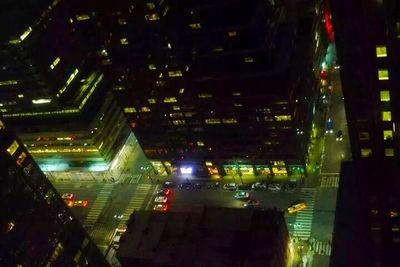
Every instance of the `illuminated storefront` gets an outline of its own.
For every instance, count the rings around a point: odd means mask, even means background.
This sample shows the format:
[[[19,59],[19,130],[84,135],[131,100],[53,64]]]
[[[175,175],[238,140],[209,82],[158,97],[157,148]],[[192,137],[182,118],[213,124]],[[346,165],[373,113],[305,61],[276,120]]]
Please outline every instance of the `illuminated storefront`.
[[[287,171],[286,165],[284,161],[271,161],[272,169],[273,174],[277,176],[283,176],[288,174]]]
[[[205,164],[207,168],[210,175],[218,175],[219,173],[218,167],[216,165],[212,165],[214,164],[210,161],[206,161]]]
[[[255,165],[256,171],[258,175],[264,175],[266,176],[271,174],[271,170],[269,165]]]
[[[158,174],[162,176],[167,176],[167,172],[165,167],[164,166],[161,161],[150,161],[151,165],[152,163],[153,168],[157,174]]]
[[[243,175],[254,175],[254,169],[252,165],[248,164],[224,164],[223,166],[224,170],[227,175],[233,175],[241,173]]]

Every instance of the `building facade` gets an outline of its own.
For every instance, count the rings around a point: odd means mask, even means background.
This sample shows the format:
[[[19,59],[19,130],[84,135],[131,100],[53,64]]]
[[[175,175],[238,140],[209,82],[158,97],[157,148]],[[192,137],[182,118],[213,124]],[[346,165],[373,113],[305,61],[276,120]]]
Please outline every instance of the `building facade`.
[[[332,1],[333,19],[340,66],[343,91],[353,157],[356,161],[371,158],[377,159],[399,157],[399,127],[400,111],[398,102],[399,71],[400,25],[400,6],[398,1]]]
[[[201,175],[217,174],[222,175],[246,174],[275,175],[301,174],[306,164],[308,143],[317,89],[312,70],[313,48],[321,49],[319,45],[306,46],[298,36],[298,23],[294,1],[230,1],[120,1],[116,3],[101,3],[99,16],[103,30],[107,32],[105,44],[112,63],[107,73],[132,128],[147,157],[151,160],[155,169],[162,174],[191,172]],[[307,7],[315,5],[309,3],[317,1],[307,1]],[[303,17],[310,16],[304,11]]]
[[[11,25],[2,34],[0,48],[0,111],[9,125],[13,127],[43,168],[47,170],[62,166],[77,167],[106,167],[122,146],[130,131],[122,112],[108,89],[108,85],[101,70],[102,64],[107,64],[107,53],[102,46],[101,35],[97,33],[93,18],[97,14],[75,1],[66,1],[56,0],[37,3],[33,1],[25,1],[24,6],[10,2],[2,4],[1,21],[3,25]]]
[[[0,227],[0,266],[109,266],[105,259],[78,221],[72,214],[60,196],[39,168],[24,146],[14,134],[10,133],[0,120],[0,159],[1,163],[0,174],[0,196],[1,200]]]

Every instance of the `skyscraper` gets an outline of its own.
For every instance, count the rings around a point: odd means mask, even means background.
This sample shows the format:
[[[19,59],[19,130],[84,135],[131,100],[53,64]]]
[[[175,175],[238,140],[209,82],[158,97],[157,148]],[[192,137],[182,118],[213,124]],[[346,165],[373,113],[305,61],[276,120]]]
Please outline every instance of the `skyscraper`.
[[[400,22],[400,3],[396,1],[372,1],[340,0],[331,2],[337,49],[351,146],[354,162],[342,164],[342,167],[335,221],[331,266],[396,266],[400,242],[399,229],[400,224],[399,173],[400,169],[398,164],[399,148],[399,126],[400,112],[398,100],[399,74]]]
[[[45,169],[51,169],[65,165],[72,167],[87,167],[106,166],[114,157],[129,133],[129,128],[121,111],[108,88],[101,69],[102,64],[108,64],[106,51],[103,47],[93,19],[96,14],[77,1],[65,1],[61,0],[36,2],[27,0],[19,2],[1,2],[0,7],[0,18],[3,30],[0,42],[0,110],[5,120],[15,130],[32,154]]]
[[[316,93],[316,87],[313,79],[310,46],[304,46],[297,34],[296,9],[291,1],[277,3],[273,1],[168,1],[101,3],[100,19],[104,30],[109,32],[106,36],[106,48],[113,64],[109,73],[127,118],[145,153],[159,173],[192,172],[198,174],[243,174],[284,175],[302,172],[306,162],[307,146],[310,132]]]
[[[0,209],[0,266],[108,266],[107,262],[78,221],[72,214],[57,192],[41,171],[24,146],[15,135],[9,132],[0,120],[0,196],[1,200]]]

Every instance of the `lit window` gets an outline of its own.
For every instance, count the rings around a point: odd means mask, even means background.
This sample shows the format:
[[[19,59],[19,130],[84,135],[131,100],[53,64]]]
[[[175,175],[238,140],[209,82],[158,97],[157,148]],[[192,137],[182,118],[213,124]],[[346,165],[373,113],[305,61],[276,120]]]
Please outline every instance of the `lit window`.
[[[151,70],[156,70],[157,69],[155,65],[156,64],[148,64],[148,69]]]
[[[220,119],[205,119],[205,123],[208,124],[220,124],[221,123]]]
[[[169,116],[172,118],[183,118],[183,113],[171,113]]]
[[[391,112],[389,111],[386,111],[382,112],[382,121],[390,121],[392,120],[391,116]]]
[[[181,110],[180,106],[174,105],[172,108],[172,109],[178,111],[176,110]]]
[[[27,156],[25,152],[21,152],[16,161],[17,165],[19,166],[23,165],[22,164],[25,160]]]
[[[239,103],[234,103],[234,107],[243,107],[243,104]]]
[[[179,94],[183,94],[185,89],[183,88],[182,88],[179,90]]]
[[[389,80],[389,73],[388,69],[378,69],[378,79],[381,80]]]
[[[370,140],[370,136],[368,132],[359,132],[359,140],[362,141],[366,141]]]
[[[33,104],[44,104],[51,103],[52,100],[50,99],[34,99],[32,100],[31,100]]]
[[[225,118],[227,119],[222,119],[222,122],[226,124],[234,124],[238,122],[236,118]]]
[[[392,140],[393,138],[393,131],[391,130],[384,130],[383,132],[383,136],[384,140]]]
[[[385,156],[388,157],[393,157],[394,155],[394,149],[392,148],[385,148]]]
[[[198,98],[211,98],[214,96],[212,94],[206,93],[199,93],[198,96]]]
[[[194,23],[187,25],[192,29],[196,29],[194,30],[201,29],[201,24],[199,23]]]
[[[148,9],[151,10],[155,9],[155,5],[156,4],[149,2],[147,4]]]
[[[5,128],[4,124],[0,119],[0,129],[4,129]]]
[[[130,43],[128,41],[127,38],[121,38],[120,41],[121,45],[126,45]]]
[[[148,107],[144,106],[145,107],[142,107],[140,111],[143,112],[149,112],[152,110]]]
[[[276,121],[290,121],[291,119],[291,115],[276,115],[274,116]]]
[[[60,58],[58,57],[56,57],[50,66],[50,69],[54,69],[58,64],[60,62]]]
[[[177,102],[177,101],[176,97],[165,97],[163,102],[166,103],[172,103]]]
[[[199,140],[195,143],[197,143],[197,146],[201,147],[205,145],[203,141]]]
[[[127,23],[126,19],[122,18],[118,18],[118,24],[121,25],[126,25]]]
[[[184,113],[185,117],[192,117],[197,113],[193,112],[186,112]]]
[[[396,34],[396,38],[400,38],[400,22],[396,22],[395,27]]]
[[[22,94],[18,94],[17,97],[20,98],[24,98],[24,95]]]
[[[182,72],[180,71],[169,71],[168,73],[169,77],[180,77],[182,76]]]
[[[125,109],[124,107],[124,112],[127,113],[135,113],[136,111],[137,110],[133,107],[126,107]]]
[[[383,103],[384,102],[390,101],[390,91],[386,90],[382,91],[380,91],[380,99]]]
[[[4,81],[0,81],[0,86],[9,85],[14,85],[18,84],[18,81],[14,80],[8,80]]]
[[[387,57],[387,50],[386,46],[380,45],[381,46],[376,46],[376,57]]]
[[[148,102],[151,104],[155,104],[156,103],[156,99],[152,98],[148,99]]]
[[[233,37],[237,36],[237,32],[235,31],[229,31],[228,34],[229,37]]]
[[[245,63],[253,63],[254,61],[253,57],[249,56],[247,57],[245,57],[244,60]]]
[[[186,121],[185,123],[185,120],[174,120],[172,121],[173,125],[185,125]]]
[[[232,95],[235,96],[239,96],[242,94],[239,92],[233,92]]]
[[[361,157],[370,157],[372,154],[372,149],[368,148],[361,148]]]
[[[113,85],[113,90],[118,91],[126,90],[125,89],[125,87],[121,85],[115,85],[114,87]]]
[[[152,13],[154,14],[149,14],[145,15],[145,19],[148,21],[153,21],[158,20],[160,19],[158,14],[156,13]]]
[[[91,17],[87,14],[78,14],[77,16],[76,14],[76,18],[78,21],[89,20],[90,18]]]
[[[7,148],[7,152],[12,156],[16,151],[19,147],[19,146],[18,142],[14,140],[12,144]]]

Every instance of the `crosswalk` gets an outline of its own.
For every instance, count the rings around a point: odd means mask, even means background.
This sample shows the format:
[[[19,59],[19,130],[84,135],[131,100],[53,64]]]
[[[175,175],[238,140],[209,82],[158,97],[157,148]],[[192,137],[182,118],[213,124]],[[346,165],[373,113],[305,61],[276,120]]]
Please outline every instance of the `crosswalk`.
[[[124,228],[127,221],[134,210],[139,210],[143,207],[143,203],[149,191],[152,186],[151,184],[138,184],[138,185],[133,196],[129,202],[128,207],[125,211],[118,227],[119,228]]]
[[[325,256],[330,256],[331,254],[331,244],[329,241],[325,241],[317,240],[312,238],[310,241],[310,251],[311,249],[314,253],[315,254]]]
[[[294,232],[294,236],[300,239],[305,240],[309,239],[311,234],[314,207],[314,203],[316,195],[316,189],[314,188],[302,188],[300,194],[300,199],[306,203],[307,204],[307,208],[301,211],[296,214],[296,219]]]
[[[321,182],[320,187],[323,188],[337,188],[339,183],[339,173],[321,173]]]
[[[90,227],[94,225],[97,221],[99,216],[109,197],[111,192],[112,192],[114,185],[112,184],[105,184],[99,193],[92,206],[89,213],[88,214],[84,223],[85,228],[86,227]]]

